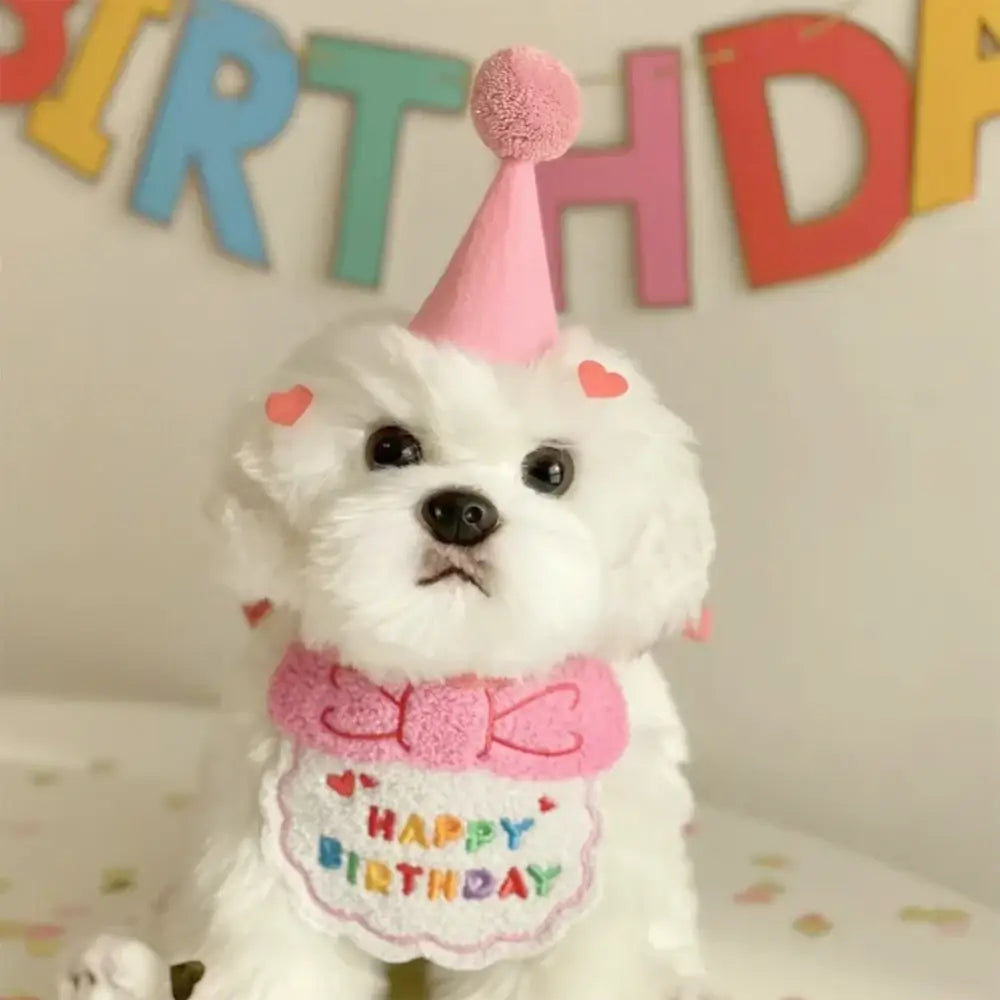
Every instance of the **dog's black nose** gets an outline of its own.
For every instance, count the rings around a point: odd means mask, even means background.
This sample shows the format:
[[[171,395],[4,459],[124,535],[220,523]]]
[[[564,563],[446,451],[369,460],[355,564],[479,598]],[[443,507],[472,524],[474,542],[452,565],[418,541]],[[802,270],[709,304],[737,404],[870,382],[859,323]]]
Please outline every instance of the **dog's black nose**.
[[[485,540],[497,527],[499,520],[498,510],[487,498],[473,491],[450,489],[433,493],[424,500],[420,513],[423,523],[434,538],[442,543],[463,546],[473,546]]]

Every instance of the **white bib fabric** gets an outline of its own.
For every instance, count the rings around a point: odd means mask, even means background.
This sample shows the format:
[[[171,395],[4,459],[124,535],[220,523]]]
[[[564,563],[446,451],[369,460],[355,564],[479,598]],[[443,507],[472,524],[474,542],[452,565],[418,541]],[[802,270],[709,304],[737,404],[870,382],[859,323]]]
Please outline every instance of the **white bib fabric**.
[[[357,763],[283,740],[278,761],[265,775],[261,793],[264,856],[278,869],[304,919],[332,935],[346,937],[379,960],[396,963],[422,957],[449,969],[478,969],[504,959],[524,958],[550,947],[597,898],[596,852],[601,830],[595,778],[529,782],[483,772],[421,772],[401,763]]]

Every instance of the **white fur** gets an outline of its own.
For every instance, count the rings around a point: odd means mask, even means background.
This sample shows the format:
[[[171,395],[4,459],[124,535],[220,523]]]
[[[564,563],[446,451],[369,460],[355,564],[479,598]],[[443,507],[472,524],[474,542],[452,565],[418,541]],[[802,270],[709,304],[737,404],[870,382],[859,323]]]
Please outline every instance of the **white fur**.
[[[382,969],[350,946],[321,936],[299,921],[258,851],[257,783],[274,750],[274,736],[264,717],[265,684],[286,640],[337,645],[344,659],[376,679],[433,680],[474,670],[488,676],[519,676],[581,652],[604,657],[616,667],[628,701],[632,734],[628,752],[603,781],[602,901],[557,947],[532,962],[500,964],[478,973],[434,972],[435,996],[454,1000],[599,1000],[612,996],[657,1000],[702,975],[682,828],[691,816],[691,796],[681,770],[687,746],[665,682],[647,652],[664,631],[677,632],[701,607],[715,540],[688,428],[658,403],[654,390],[629,361],[578,330],[568,331],[559,349],[529,368],[488,365],[448,347],[434,346],[393,325],[367,325],[328,334],[307,343],[265,387],[266,393],[304,383],[314,392],[314,403],[292,428],[268,423],[261,396],[239,413],[214,510],[227,538],[231,583],[243,601],[268,596],[279,609],[254,636],[231,698],[232,726],[212,753],[206,846],[166,916],[162,954],[173,962],[199,958],[208,968],[194,1000],[367,1000],[384,991]],[[415,585],[429,541],[415,513],[426,494],[454,485],[484,492],[500,510],[501,526],[476,553],[485,562],[489,596],[455,578],[426,588]],[[521,482],[521,462],[535,447],[557,440],[576,456],[576,480],[563,498],[535,494]],[[404,425],[423,442],[424,463],[404,470],[369,471],[363,458],[368,433],[386,423]],[[626,376],[630,390],[618,399],[588,399],[580,389],[576,365],[591,358]],[[161,1000],[162,989],[135,977],[115,993],[94,1000]],[[64,982],[61,1000],[92,996]]]

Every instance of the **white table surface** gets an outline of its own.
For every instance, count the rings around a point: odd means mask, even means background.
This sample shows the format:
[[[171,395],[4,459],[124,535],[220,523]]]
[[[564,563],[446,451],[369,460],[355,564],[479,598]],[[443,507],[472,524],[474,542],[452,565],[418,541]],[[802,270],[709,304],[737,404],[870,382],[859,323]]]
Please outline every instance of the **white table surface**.
[[[170,874],[191,806],[199,755],[211,713],[153,706],[54,703],[0,698],[0,1000],[52,998],[55,965],[65,941],[87,924],[143,927]],[[702,921],[715,992],[728,1000],[1000,1000],[1000,915],[947,890],[820,841],[715,808],[703,807],[691,836],[702,902]]]

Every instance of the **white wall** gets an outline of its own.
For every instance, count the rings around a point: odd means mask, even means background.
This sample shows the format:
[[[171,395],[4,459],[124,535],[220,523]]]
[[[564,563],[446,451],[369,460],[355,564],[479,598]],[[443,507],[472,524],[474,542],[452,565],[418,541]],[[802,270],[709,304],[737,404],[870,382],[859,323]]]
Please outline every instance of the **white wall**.
[[[978,201],[912,222],[886,251],[858,268],[793,287],[751,293],[744,284],[703,78],[694,65],[696,32],[773,9],[739,0],[667,5],[656,0],[385,0],[347,7],[318,0],[260,0],[294,37],[323,28],[453,50],[477,60],[502,45],[525,40],[555,51],[581,75],[614,74],[622,48],[656,43],[682,45],[689,62],[685,93],[696,306],[662,314],[632,307],[625,220],[614,210],[576,217],[569,228],[572,310],[645,360],[670,400],[699,430],[721,539],[713,596],[718,634],[708,647],[677,646],[667,654],[697,752],[696,778],[704,795],[822,833],[989,898],[999,899],[1000,640],[997,633],[1000,352],[997,264],[1000,256],[1000,131],[984,130]],[[325,282],[347,113],[335,99],[308,95],[285,136],[252,161],[251,174],[276,263],[269,275],[252,271],[213,252],[193,191],[169,232],[131,216],[125,205],[138,151],[177,24],[145,30],[107,116],[116,144],[108,172],[92,187],[71,177],[20,138],[20,114],[0,111],[0,667],[4,687],[123,697],[208,699],[222,658],[241,633],[241,619],[207,574],[199,495],[211,469],[213,441],[230,398],[302,337],[349,308],[417,304],[450,253],[493,169],[465,121],[421,115],[406,132],[385,285],[379,297]],[[781,137],[797,209],[819,209],[843,191],[859,148],[848,112],[819,88],[777,87]],[[854,13],[910,56],[916,7],[910,0],[871,0]],[[623,134],[618,89],[589,86],[587,139],[611,141]]]

